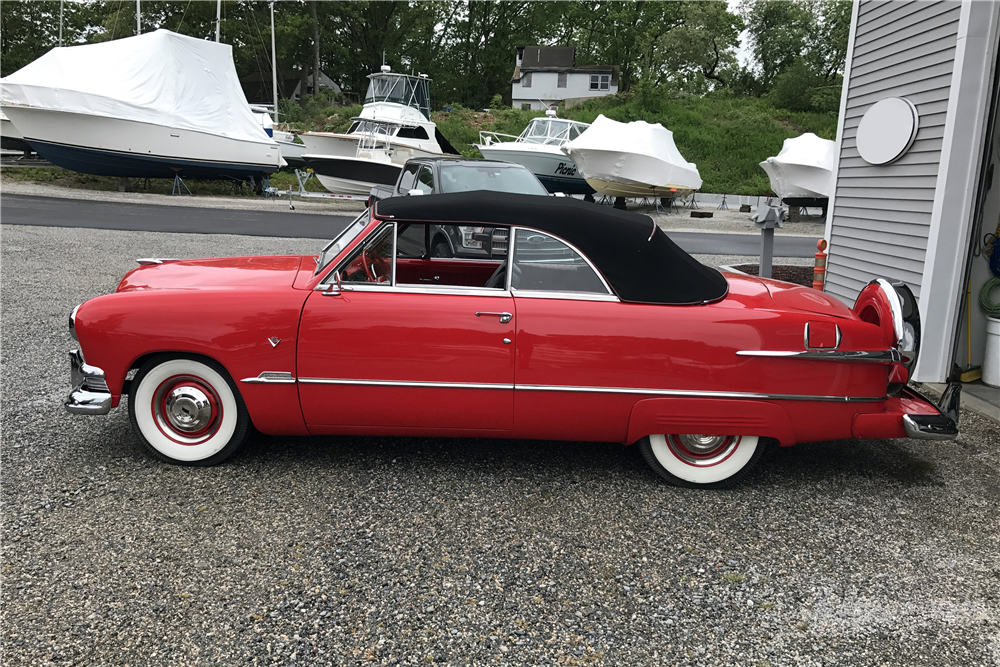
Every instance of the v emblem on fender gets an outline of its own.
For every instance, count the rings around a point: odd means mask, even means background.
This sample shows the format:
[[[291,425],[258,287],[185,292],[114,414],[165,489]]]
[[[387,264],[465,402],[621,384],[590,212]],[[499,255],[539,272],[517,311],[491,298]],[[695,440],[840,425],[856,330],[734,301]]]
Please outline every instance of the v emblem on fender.
[[[276,337],[269,337],[268,340],[270,343],[272,347],[276,347],[281,341],[281,339]]]

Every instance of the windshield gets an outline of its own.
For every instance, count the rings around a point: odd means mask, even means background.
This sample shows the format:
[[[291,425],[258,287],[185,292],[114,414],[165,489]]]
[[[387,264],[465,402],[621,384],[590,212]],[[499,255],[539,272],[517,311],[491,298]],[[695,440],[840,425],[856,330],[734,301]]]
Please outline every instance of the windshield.
[[[444,193],[452,193],[476,190],[539,195],[547,195],[548,193],[535,176],[526,168],[516,165],[505,166],[495,165],[488,166],[457,165],[440,167],[440,191]]]
[[[318,273],[348,245],[357,237],[367,224],[369,219],[369,209],[367,209],[351,222],[343,232],[323,248],[317,260],[317,265],[313,275],[319,274]]]
[[[583,123],[551,118],[536,118],[531,121],[518,139],[523,143],[530,143],[561,146],[561,145],[578,137],[589,125]]]

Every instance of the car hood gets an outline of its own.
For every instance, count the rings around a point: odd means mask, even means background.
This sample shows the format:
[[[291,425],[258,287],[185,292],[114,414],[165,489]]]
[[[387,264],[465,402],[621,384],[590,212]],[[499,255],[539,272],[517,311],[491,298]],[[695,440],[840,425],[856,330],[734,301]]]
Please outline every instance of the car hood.
[[[291,287],[305,257],[296,255],[173,260],[155,260],[163,263],[141,266],[131,271],[124,277],[118,287],[117,292],[150,289],[184,289],[218,287]]]

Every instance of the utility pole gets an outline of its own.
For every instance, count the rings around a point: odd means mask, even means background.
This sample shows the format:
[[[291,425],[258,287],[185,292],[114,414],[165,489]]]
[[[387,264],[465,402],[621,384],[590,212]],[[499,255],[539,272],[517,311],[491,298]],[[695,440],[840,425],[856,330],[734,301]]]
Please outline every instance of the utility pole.
[[[275,41],[274,18],[274,4],[273,0],[269,3],[270,7],[271,37],[272,63],[272,84],[274,112],[274,123],[278,124],[278,98],[276,60]]]
[[[136,0],[136,34],[139,35],[141,34],[141,0]]]
[[[215,41],[220,43],[221,21],[221,14],[222,0],[217,0],[217,7],[216,30]]]
[[[319,31],[319,25],[317,15],[316,0],[312,0],[310,4],[311,17],[313,21],[314,60],[313,75],[313,95],[318,95],[319,91],[320,69],[320,54]]]

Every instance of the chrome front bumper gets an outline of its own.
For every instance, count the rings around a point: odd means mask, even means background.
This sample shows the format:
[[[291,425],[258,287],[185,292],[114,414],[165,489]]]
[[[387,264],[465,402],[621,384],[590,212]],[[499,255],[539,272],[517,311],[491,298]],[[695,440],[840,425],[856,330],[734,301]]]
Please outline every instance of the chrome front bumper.
[[[72,389],[64,403],[67,410],[70,414],[99,415],[107,414],[111,411],[112,397],[106,382],[104,371],[97,367],[86,364],[80,350],[74,349],[69,352],[71,369],[71,383]]]

